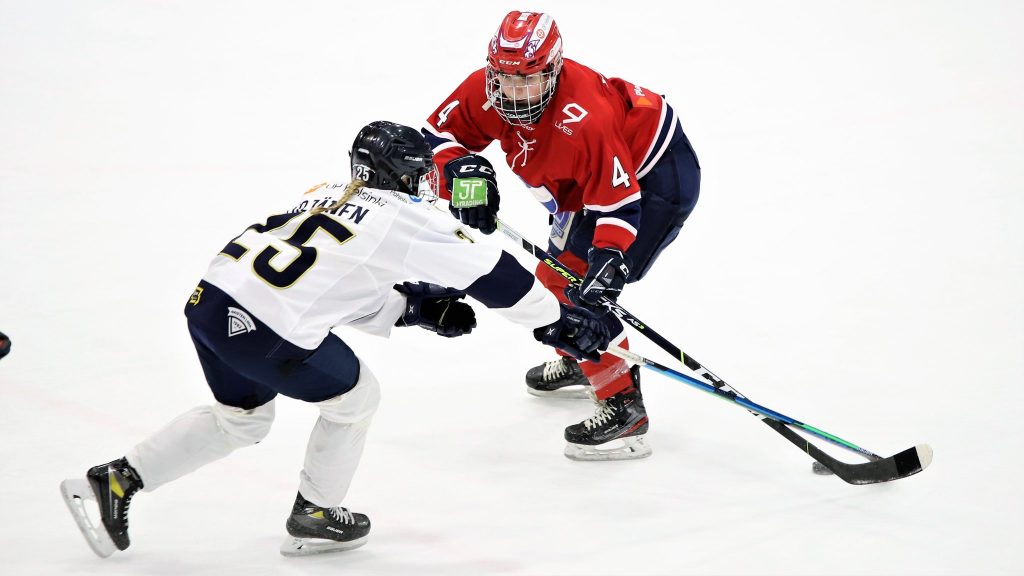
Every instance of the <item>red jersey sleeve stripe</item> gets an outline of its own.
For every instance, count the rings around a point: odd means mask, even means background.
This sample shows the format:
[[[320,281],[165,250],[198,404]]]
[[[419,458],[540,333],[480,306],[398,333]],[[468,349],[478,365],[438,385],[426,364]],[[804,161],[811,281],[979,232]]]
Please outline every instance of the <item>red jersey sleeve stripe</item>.
[[[615,248],[623,251],[627,250],[636,238],[636,233],[635,228],[618,219],[602,218],[597,221],[594,234],[593,246],[599,248]]]

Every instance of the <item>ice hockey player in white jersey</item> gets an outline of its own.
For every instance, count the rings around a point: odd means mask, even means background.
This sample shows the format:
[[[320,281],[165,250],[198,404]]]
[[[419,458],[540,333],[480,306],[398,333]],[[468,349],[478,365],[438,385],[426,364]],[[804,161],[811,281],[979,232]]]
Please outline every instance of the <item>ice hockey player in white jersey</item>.
[[[472,307],[460,300],[467,294],[515,323],[533,330],[536,339],[579,357],[595,358],[608,345],[609,331],[586,310],[565,307],[507,252],[471,241],[458,223],[420,198],[436,175],[429,146],[417,129],[382,121],[369,124],[358,133],[351,152],[353,183],[325,184],[308,191],[295,207],[246,229],[223,248],[186,304],[187,323],[215,403],[186,412],[115,460],[89,469],[84,477],[62,481],[62,495],[89,545],[102,558],[129,547],[127,514],[132,497],[140,490],[147,492],[266,437],[274,417],[274,399],[279,394],[317,405],[320,414],[309,439],[296,499],[285,525],[288,535],[280,550],[286,556],[352,549],[367,541],[370,519],[341,506],[360,458],[370,421],[379,401],[378,383],[372,372],[331,328],[345,325],[386,337],[394,326],[419,326],[450,338],[468,333],[477,325]],[[98,524],[92,506],[86,500],[98,502]]]

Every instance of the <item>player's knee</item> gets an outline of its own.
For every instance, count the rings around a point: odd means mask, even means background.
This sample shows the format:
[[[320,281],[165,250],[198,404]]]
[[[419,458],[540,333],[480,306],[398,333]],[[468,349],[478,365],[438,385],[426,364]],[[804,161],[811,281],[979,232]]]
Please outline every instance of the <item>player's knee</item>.
[[[274,400],[250,410],[215,403],[212,408],[219,427],[236,444],[240,447],[258,443],[269,433],[275,415]]]
[[[355,386],[344,394],[316,403],[321,413],[321,417],[329,421],[340,424],[353,424],[369,421],[375,412],[380,402],[380,389],[378,381],[370,369],[361,360],[359,361],[360,375]]]

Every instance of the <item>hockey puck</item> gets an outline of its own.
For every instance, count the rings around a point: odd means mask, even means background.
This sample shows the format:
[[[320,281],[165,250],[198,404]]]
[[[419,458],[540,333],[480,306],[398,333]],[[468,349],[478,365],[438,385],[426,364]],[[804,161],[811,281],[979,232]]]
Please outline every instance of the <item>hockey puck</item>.
[[[812,464],[812,470],[814,474],[821,475],[833,475],[834,473],[819,462],[815,461]]]

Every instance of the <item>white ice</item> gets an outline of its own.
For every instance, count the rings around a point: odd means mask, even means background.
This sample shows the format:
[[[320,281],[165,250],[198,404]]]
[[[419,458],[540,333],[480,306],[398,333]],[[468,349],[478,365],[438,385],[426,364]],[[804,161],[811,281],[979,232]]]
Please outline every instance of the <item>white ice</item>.
[[[0,329],[13,339],[13,354],[0,361],[0,574],[304,575],[655,574],[1020,574],[1024,563],[1019,530],[1024,368],[1024,105],[1024,5],[1011,2],[536,2],[70,2],[2,0],[0,4]],[[346,177],[348,147],[359,126],[380,118],[418,125],[470,71],[483,64],[486,46],[503,13],[514,8],[550,11],[563,29],[566,56],[669,95],[701,159],[704,180],[700,202],[681,235],[644,282],[626,289],[621,303],[752,399],[885,455],[925,441],[935,447],[934,465],[920,475],[887,485],[855,486],[812,474],[809,458],[740,409],[652,373],[643,376],[654,456],[641,462],[578,463],[562,457],[562,428],[592,413],[586,401],[547,402],[525,394],[524,371],[551,355],[525,331],[484,310],[476,333],[453,342],[410,328],[389,341],[340,332],[379,375],[385,395],[346,505],[370,515],[375,527],[366,547],[326,558],[284,559],[278,553],[314,409],[283,399],[268,440],[134,501],[129,551],[101,561],[90,552],[60,500],[58,482],[113,458],[181,412],[211,400],[181,316],[186,297],[226,240],[322,180]],[[501,170],[502,218],[540,243],[547,216],[507,169]],[[642,337],[632,337],[633,349],[667,364],[671,359]],[[498,235],[485,240],[517,249]]]

